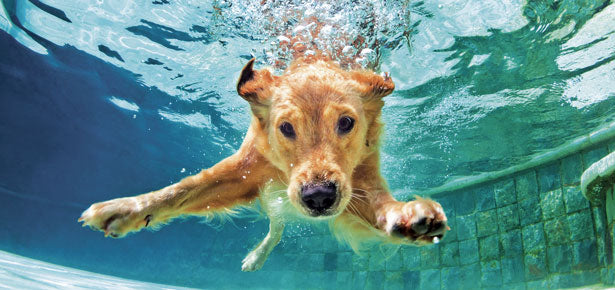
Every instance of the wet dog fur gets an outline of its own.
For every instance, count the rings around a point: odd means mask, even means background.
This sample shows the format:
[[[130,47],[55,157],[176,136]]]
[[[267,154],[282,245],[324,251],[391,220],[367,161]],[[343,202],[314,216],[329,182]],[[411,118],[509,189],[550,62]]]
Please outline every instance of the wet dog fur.
[[[177,217],[188,215],[206,216],[258,201],[270,220],[270,229],[265,239],[243,259],[242,271],[254,271],[260,269],[270,253],[280,240],[286,221],[298,217],[329,222],[333,235],[357,249],[362,241],[375,240],[398,244],[427,245],[438,241],[448,229],[446,216],[438,202],[421,198],[408,202],[397,201],[390,193],[385,180],[380,174],[379,141],[383,126],[380,120],[383,98],[394,90],[394,84],[389,76],[362,70],[344,71],[335,63],[322,58],[299,58],[279,77],[266,69],[254,70],[254,58],[243,68],[237,86],[238,94],[249,102],[253,116],[252,121],[242,145],[236,153],[210,168],[162,189],[137,196],[115,199],[91,205],[79,219],[83,224],[116,238],[146,228],[155,228]]]

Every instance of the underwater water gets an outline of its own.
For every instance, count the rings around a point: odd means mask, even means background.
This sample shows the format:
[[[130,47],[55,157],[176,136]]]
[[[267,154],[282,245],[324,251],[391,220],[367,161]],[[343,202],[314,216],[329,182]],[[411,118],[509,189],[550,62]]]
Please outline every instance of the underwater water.
[[[240,217],[225,225],[205,225],[195,218],[176,221],[156,232],[144,231],[123,239],[104,239],[101,233],[81,228],[76,219],[90,203],[159,189],[214,164],[238,149],[250,120],[248,105],[236,94],[235,85],[242,66],[255,55],[259,67],[289,60],[287,52],[279,49],[280,35],[301,25],[296,19],[321,14],[320,21],[335,23],[336,32],[353,37],[367,35],[362,49],[376,45],[380,49],[377,70],[391,72],[397,90],[385,99],[383,117],[386,127],[382,151],[382,172],[396,196],[405,198],[462,178],[504,169],[524,162],[615,121],[615,5],[610,1],[341,1],[331,5],[320,1],[205,1],[1,0],[0,23],[0,250],[78,269],[147,282],[204,288],[332,288],[318,279],[344,280],[328,260],[339,247],[323,240],[318,246],[304,239],[323,230],[297,224],[290,227],[261,272],[241,273],[241,258],[266,234],[267,221]],[[334,34],[317,41],[317,49],[329,49],[339,45]],[[288,267],[301,274],[304,262],[310,274],[279,277]],[[313,252],[312,247],[334,248],[325,254]],[[289,266],[287,253],[292,253],[293,266]]]

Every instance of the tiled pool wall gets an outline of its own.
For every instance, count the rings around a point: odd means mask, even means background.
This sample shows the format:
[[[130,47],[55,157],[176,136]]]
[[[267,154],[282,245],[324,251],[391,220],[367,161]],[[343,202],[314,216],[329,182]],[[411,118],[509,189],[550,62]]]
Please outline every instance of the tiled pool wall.
[[[615,245],[612,236],[613,223],[607,225],[605,207],[592,205],[583,197],[579,186],[581,173],[590,165],[615,149],[615,140],[611,140],[567,156],[558,160],[493,181],[463,189],[435,194],[430,197],[443,204],[452,229],[440,244],[424,247],[403,246],[394,254],[390,255],[391,247],[383,246],[357,256],[347,247],[337,244],[326,230],[315,228],[307,234],[303,231],[296,233],[288,232],[279,247],[275,250],[262,271],[272,273],[272,285],[298,285],[339,289],[497,289],[552,289],[597,284],[614,284],[613,249]]]
[[[418,288],[465,289],[475,288],[479,285],[484,288],[529,289],[554,289],[602,283],[611,285],[614,281],[612,262],[612,224],[607,225],[604,205],[591,205],[583,196],[580,189],[580,177],[586,168],[606,155],[615,148],[615,142],[598,145],[549,163],[495,181],[456,191],[437,194],[431,197],[443,204],[453,230],[438,246],[417,249],[421,256],[435,261],[431,267],[412,269],[419,272],[417,280]],[[423,278],[440,275],[439,283],[425,288]]]

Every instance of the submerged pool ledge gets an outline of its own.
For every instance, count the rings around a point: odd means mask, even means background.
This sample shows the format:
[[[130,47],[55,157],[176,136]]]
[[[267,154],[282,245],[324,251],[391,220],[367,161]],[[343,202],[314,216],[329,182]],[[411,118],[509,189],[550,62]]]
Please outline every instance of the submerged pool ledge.
[[[550,163],[563,158],[574,153],[578,152],[609,140],[615,138],[615,121],[593,132],[575,139],[567,143],[547,152],[542,153],[535,156],[528,162],[510,167],[500,171],[489,172],[467,177],[456,179],[438,187],[423,191],[414,192],[413,194],[417,194],[423,196],[428,196],[440,193],[459,190],[479,184],[495,180],[521,172],[533,168]]]

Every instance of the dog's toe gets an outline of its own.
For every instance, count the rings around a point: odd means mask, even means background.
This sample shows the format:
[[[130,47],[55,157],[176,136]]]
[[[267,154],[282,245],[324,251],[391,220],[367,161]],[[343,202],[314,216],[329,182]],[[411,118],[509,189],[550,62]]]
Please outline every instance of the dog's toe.
[[[94,204],[87,209],[77,221],[83,222],[83,226],[88,226],[93,229],[104,232],[106,237],[121,238],[129,232],[137,231],[144,227],[150,226],[154,217],[150,214],[144,216],[138,209],[134,200],[127,198],[123,198]]]
[[[446,231],[450,229],[447,225],[446,218],[440,205],[434,201],[423,199],[419,199],[390,209],[386,216],[386,231],[391,237],[400,238],[408,242],[421,245],[424,244],[438,243],[441,238],[445,235]]]

